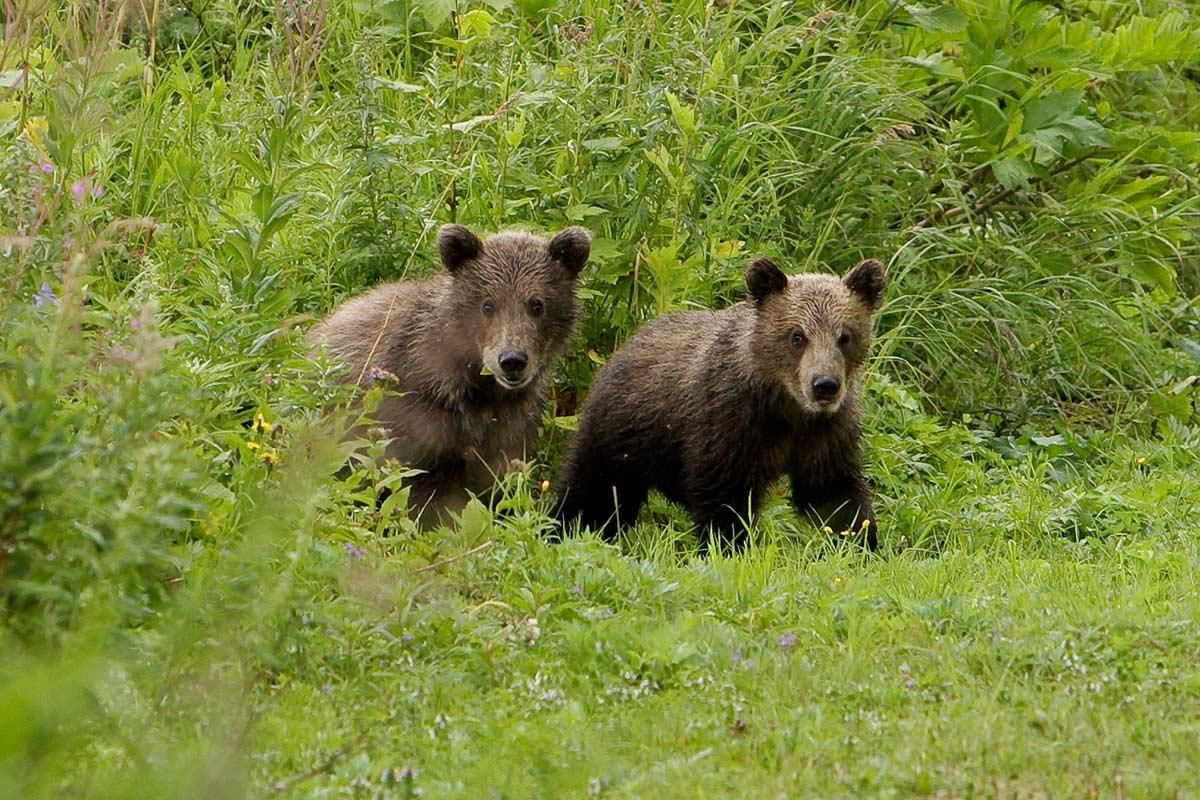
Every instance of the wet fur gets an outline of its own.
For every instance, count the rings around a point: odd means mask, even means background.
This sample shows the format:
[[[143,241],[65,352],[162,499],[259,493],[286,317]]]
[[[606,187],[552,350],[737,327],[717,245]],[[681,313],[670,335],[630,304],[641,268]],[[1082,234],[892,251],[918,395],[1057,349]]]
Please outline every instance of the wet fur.
[[[883,264],[865,261],[844,279],[829,275],[784,276],[773,263],[762,259],[751,265],[746,276],[752,299],[719,312],[688,312],[667,315],[646,325],[601,369],[583,409],[581,423],[558,478],[559,518],[568,524],[579,522],[611,537],[636,519],[649,490],[656,489],[687,508],[698,527],[716,541],[737,548],[744,544],[746,523],[754,520],[765,492],[781,475],[790,477],[793,503],[800,512],[859,533],[874,548],[877,536],[870,489],[863,475],[860,451],[861,377],[871,341],[871,321],[883,293]],[[839,370],[843,386],[839,403],[832,413],[816,412],[802,389],[815,370]],[[800,352],[792,343],[793,331],[806,331],[808,344]],[[840,347],[837,338],[848,329],[852,340]]]
[[[423,511],[423,520],[439,518],[442,511],[461,509],[469,493],[484,494],[507,469],[511,460],[523,457],[535,440],[544,402],[546,374],[567,345],[579,313],[575,290],[576,277],[589,255],[590,237],[584,229],[569,228],[550,241],[522,232],[499,233],[482,242],[462,226],[445,226],[439,236],[439,248],[446,272],[423,281],[386,284],[345,302],[309,334],[309,341],[345,364],[344,381],[368,386],[378,375],[390,373],[398,384],[384,398],[374,416],[392,440],[386,456],[425,472],[410,481],[412,506]],[[486,352],[499,350],[500,328],[530,354],[531,381],[517,390],[503,387],[493,375],[481,374]],[[532,296],[544,301],[545,310],[535,319],[527,310]],[[490,318],[480,310],[486,299],[497,309]]]

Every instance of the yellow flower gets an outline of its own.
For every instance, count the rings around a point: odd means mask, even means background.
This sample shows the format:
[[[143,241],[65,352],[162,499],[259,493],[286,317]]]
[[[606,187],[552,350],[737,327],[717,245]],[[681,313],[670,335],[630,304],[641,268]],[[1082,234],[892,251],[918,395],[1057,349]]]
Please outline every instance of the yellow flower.
[[[864,529],[868,528],[870,524],[870,520],[868,519],[863,519],[860,525],[860,529]]]
[[[540,490],[542,494],[546,494],[550,489],[550,482],[544,479],[540,486]]]
[[[279,457],[275,451],[270,450],[266,450],[259,454],[259,458],[263,461],[268,463],[275,464],[279,463]]]
[[[843,577],[838,576],[833,577],[833,584],[836,586],[840,586],[844,581]]]
[[[245,443],[248,448],[254,450],[260,449],[261,445],[257,442],[250,441]]]
[[[822,527],[823,532],[828,535],[832,535],[834,532],[830,526],[827,525]]]
[[[48,133],[48,122],[45,116],[33,116],[28,119],[25,126],[22,131],[27,140],[36,148],[43,157],[47,157],[46,140]]]
[[[1138,457],[1136,463],[1140,466],[1144,466],[1146,463],[1146,458],[1144,457]]]
[[[255,415],[255,418],[253,428],[268,433],[272,432],[274,428],[273,424],[266,420],[261,412]]]

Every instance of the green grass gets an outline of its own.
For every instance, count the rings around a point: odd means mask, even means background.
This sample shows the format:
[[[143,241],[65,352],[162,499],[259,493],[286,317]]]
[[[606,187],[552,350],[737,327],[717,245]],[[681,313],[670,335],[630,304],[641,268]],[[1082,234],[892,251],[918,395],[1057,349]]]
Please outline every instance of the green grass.
[[[108,3],[14,4],[0,53],[0,797],[1188,797],[1200,794],[1200,586],[1200,383],[1199,18],[1170,0],[1092,2],[815,3],[350,1]],[[796,519],[779,488],[744,554],[700,560],[686,515],[658,497],[618,546],[588,536],[551,544],[543,494],[596,367],[645,320],[677,308],[722,306],[741,298],[743,264],[765,253],[791,270],[841,270],[867,256],[886,260],[890,279],[867,395],[866,450],[885,545],[869,556]],[[436,270],[434,230],[451,218],[476,228],[589,226],[595,236],[580,333],[556,374],[541,447],[527,472],[509,476],[495,508],[471,505],[458,525],[418,534],[398,493],[381,509],[374,499],[402,473],[373,459],[379,444],[337,441],[339,391],[300,346],[300,333],[342,299],[375,283]],[[336,477],[358,444],[354,474]]]

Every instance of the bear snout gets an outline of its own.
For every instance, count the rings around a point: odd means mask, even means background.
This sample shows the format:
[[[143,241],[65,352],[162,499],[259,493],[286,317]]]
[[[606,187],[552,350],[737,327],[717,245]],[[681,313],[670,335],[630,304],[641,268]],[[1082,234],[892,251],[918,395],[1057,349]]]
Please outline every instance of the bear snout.
[[[811,385],[813,396],[819,403],[826,404],[833,402],[836,399],[841,388],[841,382],[836,376],[825,374],[813,377]]]

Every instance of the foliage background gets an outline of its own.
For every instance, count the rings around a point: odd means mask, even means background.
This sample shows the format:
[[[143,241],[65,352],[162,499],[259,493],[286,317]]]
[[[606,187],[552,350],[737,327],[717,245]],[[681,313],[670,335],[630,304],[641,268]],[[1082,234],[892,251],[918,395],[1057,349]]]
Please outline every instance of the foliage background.
[[[1200,718],[1196,575],[1200,250],[1196,171],[1200,155],[1200,20],[1184,0],[959,0],[945,5],[887,2],[300,0],[9,0],[0,66],[0,788],[3,796],[622,796],[762,793],[873,796],[1185,796],[1196,791],[1195,719]],[[885,258],[891,279],[869,392],[868,451],[887,542],[879,558],[847,550],[772,503],[748,554],[697,562],[686,519],[661,501],[619,548],[589,538],[547,545],[541,491],[596,367],[644,320],[679,307],[719,307],[742,297],[741,267],[752,254],[776,256],[792,270],[843,270],[865,256]],[[585,285],[586,321],[556,380],[539,465],[509,479],[497,509],[473,506],[456,527],[419,537],[405,518],[402,493],[378,510],[371,499],[398,477],[360,454],[353,476],[331,478],[350,452],[322,411],[341,399],[298,343],[302,330],[341,299],[370,285],[435,270],[434,230],[450,219],[478,228],[588,226],[597,235]]]

